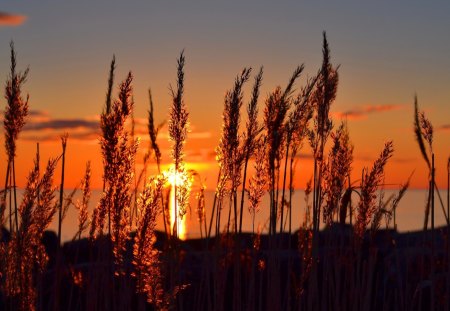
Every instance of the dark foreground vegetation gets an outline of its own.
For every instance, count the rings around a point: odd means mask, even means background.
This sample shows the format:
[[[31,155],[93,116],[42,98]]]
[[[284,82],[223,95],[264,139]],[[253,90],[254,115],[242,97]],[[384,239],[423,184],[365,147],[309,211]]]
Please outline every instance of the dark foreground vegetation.
[[[233,298],[237,293],[241,299],[239,308],[243,310],[268,310],[268,305],[275,304],[279,310],[329,309],[346,310],[429,310],[432,290],[439,310],[447,309],[446,283],[448,279],[447,242],[447,228],[435,229],[435,255],[436,260],[434,289],[428,278],[431,266],[431,232],[398,233],[394,230],[378,230],[376,237],[367,235],[357,251],[352,244],[354,233],[349,225],[334,224],[319,233],[318,263],[316,267],[319,278],[317,289],[320,293],[328,293],[326,299],[309,301],[308,294],[311,283],[307,281],[311,267],[307,267],[297,247],[306,232],[297,232],[292,235],[284,234],[277,237],[278,245],[293,245],[291,249],[283,248],[271,249],[268,235],[259,236],[260,249],[256,252],[253,247],[254,235],[241,234],[239,262],[240,293],[234,288],[235,266],[233,259],[234,248],[222,237],[221,273],[216,276],[215,256],[220,256],[206,239],[179,241],[179,250],[182,255],[179,267],[182,282],[189,285],[179,295],[179,300],[174,307],[186,310],[233,310]],[[100,309],[153,310],[145,296],[136,293],[136,278],[131,276],[134,270],[133,265],[132,245],[129,244],[125,255],[124,266],[127,273],[121,276],[111,277],[107,254],[112,252],[110,240],[106,236],[92,243],[88,238],[65,243],[62,247],[61,264],[63,268],[60,278],[60,300],[58,304],[60,310],[96,310]],[[50,259],[45,271],[38,276],[38,310],[52,310],[54,295],[53,287],[44,285],[54,283],[57,256],[58,240],[55,232],[47,231],[43,237],[43,244]],[[271,256],[275,256],[278,276],[275,281],[280,287],[278,294],[267,282],[268,273],[266,264]],[[167,251],[164,246],[169,243],[164,232],[155,232],[157,239],[154,246],[161,253]],[[1,310],[7,310],[12,301],[3,295],[0,304]],[[214,293],[214,281],[220,281],[220,292]],[[221,298],[222,308],[214,299]]]
[[[149,91],[148,135],[150,139],[142,171],[136,171],[135,162],[140,140],[134,137],[132,82],[131,71],[119,85],[117,99],[113,99],[116,59],[111,62],[106,99],[100,119],[100,144],[103,161],[103,194],[90,214],[89,210],[91,170],[88,162],[80,185],[81,200],[73,200],[75,192],[64,193],[65,152],[70,136],[61,135],[62,152],[42,169],[38,144],[34,166],[28,177],[22,200],[18,202],[15,171],[16,143],[28,113],[28,98],[21,93],[29,71],[19,72],[16,68],[16,54],[11,43],[11,71],[5,86],[6,109],[4,115],[5,148],[7,155],[5,186],[1,192],[0,225],[6,229],[2,230],[0,242],[0,308],[6,310],[321,310],[450,310],[450,291],[449,192],[447,183],[447,202],[442,198],[434,177],[433,126],[415,102],[414,130],[420,151],[429,169],[428,199],[425,207],[423,232],[404,234],[379,228],[396,227],[396,209],[409,184],[408,179],[394,196],[385,197],[383,190],[385,166],[394,153],[393,142],[388,141],[371,167],[363,169],[360,180],[351,180],[353,149],[346,123],[335,125],[328,112],[336,96],[339,78],[338,68],[332,65],[327,39],[324,33],[321,68],[300,87],[295,87],[304,70],[303,65],[297,67],[284,87],[278,86],[265,98],[263,116],[259,117],[260,88],[263,78],[263,68],[257,72],[246,108],[245,126],[240,126],[244,85],[251,79],[252,68],[244,68],[225,97],[221,138],[216,149],[219,173],[213,202],[205,202],[203,179],[197,172],[186,170],[184,148],[189,130],[189,115],[184,99],[184,53],[177,60],[177,84],[170,88],[172,95],[168,124],[171,147],[172,168],[166,172],[161,169],[162,154],[157,140],[160,127],[155,126],[153,100]],[[307,146],[314,157],[313,177],[307,182],[305,202],[293,202],[295,167]],[[67,208],[78,209],[78,231],[71,242],[62,244],[61,235]],[[202,239],[183,241],[181,220],[189,211],[196,214]],[[266,192],[270,198],[270,215],[266,226],[255,228],[255,215]],[[448,226],[438,229],[434,227],[435,212],[443,212]],[[242,232],[243,217],[251,217],[254,225],[251,233]],[[58,166],[61,170],[57,197],[53,180]],[[59,224],[57,233],[45,231],[53,219]],[[292,208],[304,211],[303,219],[292,219]],[[158,218],[164,224],[164,232],[155,231]],[[147,167],[153,165],[158,174],[148,177]],[[189,208],[190,197],[195,195],[196,205]]]

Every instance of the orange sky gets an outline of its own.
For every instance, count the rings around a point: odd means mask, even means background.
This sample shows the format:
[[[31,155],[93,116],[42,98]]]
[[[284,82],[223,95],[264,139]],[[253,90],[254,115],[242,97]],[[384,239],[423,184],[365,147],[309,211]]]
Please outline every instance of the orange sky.
[[[348,122],[351,138],[355,146],[355,159],[352,180],[358,180],[363,167],[370,167],[382,148],[385,141],[393,138],[395,149],[394,156],[389,162],[386,168],[386,183],[395,188],[400,184],[406,181],[409,175],[414,171],[411,186],[417,188],[425,187],[427,178],[427,171],[425,163],[422,159],[413,135],[411,117],[412,113],[411,104],[384,111],[377,111],[354,119],[348,116]],[[80,127],[72,129],[64,128],[59,130],[51,129],[27,130],[22,133],[18,142],[17,159],[17,176],[19,186],[23,186],[28,172],[32,168],[34,156],[36,149],[36,142],[40,142],[41,161],[45,161],[50,157],[56,157],[62,152],[59,137],[64,131],[68,131],[69,137],[67,150],[66,187],[76,187],[82,176],[86,161],[92,161],[93,173],[93,187],[102,187],[102,165],[98,129],[88,129]],[[189,169],[196,169],[205,181],[209,189],[214,189],[217,170],[214,151],[220,136],[220,124],[208,131],[198,131],[196,125],[192,123],[186,146],[186,161]],[[446,187],[446,158],[448,131],[438,130],[435,134],[435,148],[438,186]],[[312,161],[310,157],[310,148],[306,143],[301,152],[301,158],[298,163],[295,186],[304,187],[305,183],[312,175]],[[141,137],[141,143],[137,159],[137,170],[142,169],[142,159],[148,145],[145,119],[137,119],[136,135]],[[163,154],[163,163],[169,165],[170,146],[167,135],[166,126],[161,130],[159,141]],[[43,124],[46,118],[32,116],[28,118],[30,124]],[[409,119],[404,123],[410,123],[409,127],[396,126],[395,118],[402,118]],[[0,156],[0,161],[6,165],[6,155],[3,151]],[[156,170],[156,165],[152,162],[149,167],[151,172]],[[4,179],[4,168],[1,169],[0,180]],[[334,113],[336,124],[339,119],[339,113]],[[98,121],[93,117],[88,119],[94,123]],[[60,171],[58,171],[56,181],[59,180]],[[2,148],[5,141],[2,136]],[[379,128],[376,132],[373,128]]]
[[[357,1],[342,3],[293,3],[279,5],[266,1],[244,3],[236,10],[237,3],[229,2],[220,4],[198,3],[193,4],[157,2],[154,6],[146,3],[118,3],[113,6],[101,1],[80,1],[75,4],[46,1],[26,1],[19,3],[8,3],[4,9],[9,15],[0,15],[0,76],[5,81],[9,65],[9,40],[14,39],[18,56],[19,70],[30,66],[30,76],[23,89],[30,94],[30,107],[32,114],[28,119],[29,129],[22,133],[18,142],[17,175],[19,186],[23,186],[34,157],[36,142],[40,142],[41,160],[60,154],[59,135],[69,132],[67,152],[67,187],[75,187],[82,176],[86,161],[92,161],[94,186],[101,187],[101,163],[97,121],[104,103],[109,62],[114,52],[117,60],[116,86],[130,69],[134,74],[134,97],[136,105],[137,130],[143,139],[138,157],[138,167],[148,143],[146,132],[147,90],[152,87],[157,122],[166,119],[171,101],[168,86],[175,83],[176,58],[183,48],[186,55],[186,102],[190,115],[191,132],[186,145],[186,161],[207,180],[208,189],[214,189],[217,167],[214,161],[214,149],[219,141],[224,93],[232,86],[234,78],[244,66],[251,66],[256,70],[264,64],[264,77],[260,100],[260,115],[267,94],[278,85],[284,86],[295,67],[304,62],[306,70],[296,89],[303,85],[306,76],[314,76],[321,63],[321,32],[327,30],[331,49],[332,63],[340,65],[340,79],[337,98],[331,109],[336,123],[343,117],[347,119],[355,157],[353,180],[358,179],[364,166],[370,167],[387,140],[394,140],[395,153],[386,168],[386,183],[396,186],[405,181],[413,170],[412,187],[424,188],[427,182],[427,169],[415,141],[412,128],[414,93],[418,95],[420,108],[424,110],[435,127],[436,176],[439,187],[446,187],[450,134],[450,41],[447,31],[450,27],[448,16],[449,4],[425,5],[414,1],[390,3],[387,7],[377,3],[361,4]],[[302,152],[307,157],[300,159],[296,185],[301,188],[313,173],[307,144]],[[6,164],[2,131],[0,159],[0,180],[4,181]],[[164,127],[159,139],[166,161],[170,145]],[[250,83],[245,89],[246,102],[250,91]],[[1,111],[5,106],[5,100],[1,100]],[[105,5],[109,7],[108,14],[104,14]]]

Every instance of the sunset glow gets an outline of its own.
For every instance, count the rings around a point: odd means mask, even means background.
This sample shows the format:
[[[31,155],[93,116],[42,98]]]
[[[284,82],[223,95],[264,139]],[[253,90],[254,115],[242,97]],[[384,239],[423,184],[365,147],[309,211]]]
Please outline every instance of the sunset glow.
[[[117,58],[117,81],[122,80],[127,70],[132,70],[136,77],[133,94],[135,104],[136,134],[144,137],[139,152],[147,148],[146,117],[148,106],[148,88],[151,87],[155,106],[155,124],[166,121],[171,100],[168,85],[173,82],[174,61],[180,49],[185,49],[187,60],[185,91],[185,101],[189,109],[190,127],[185,160],[202,166],[209,188],[213,188],[217,173],[214,151],[220,137],[221,112],[224,92],[230,87],[234,76],[243,66],[264,67],[265,74],[261,90],[261,100],[278,85],[284,84],[291,69],[298,64],[305,63],[305,76],[313,76],[319,63],[320,31],[329,29],[333,45],[332,57],[341,66],[337,100],[330,110],[337,123],[347,119],[352,141],[355,147],[355,165],[359,168],[352,171],[352,180],[360,177],[360,168],[370,165],[381,146],[390,138],[394,141],[395,153],[387,171],[387,183],[399,185],[415,170],[410,187],[427,188],[427,171],[416,145],[411,124],[413,113],[413,94],[417,92],[420,103],[435,126],[436,177],[439,187],[445,187],[447,178],[445,172],[448,155],[450,105],[448,59],[449,42],[444,40],[448,27],[447,4],[442,8],[411,3],[390,5],[390,13],[386,15],[381,4],[373,3],[362,5],[350,2],[332,3],[325,12],[319,4],[296,4],[281,6],[269,3],[260,4],[261,14],[254,14],[252,4],[246,4],[239,13],[240,20],[252,25],[248,30],[255,44],[246,45],[245,27],[240,23],[229,25],[227,16],[234,14],[235,4],[226,2],[217,7],[213,4],[192,4],[181,10],[173,9],[187,4],[162,4],[154,11],[149,4],[119,4],[111,17],[102,16],[101,5],[93,7],[87,2],[80,4],[60,4],[52,11],[41,9],[46,5],[29,2],[6,2],[0,24],[9,23],[12,17],[25,16],[27,22],[13,26],[1,26],[2,43],[0,69],[4,77],[8,71],[8,41],[14,38],[18,51],[20,69],[30,65],[30,76],[24,87],[24,94],[30,93],[30,111],[24,131],[19,135],[16,182],[22,188],[33,163],[28,155],[34,153],[38,141],[41,146],[42,159],[58,156],[60,134],[69,133],[67,155],[76,161],[77,165],[68,166],[67,186],[76,187],[81,177],[77,164],[92,161],[93,187],[102,189],[98,118],[104,101],[108,62],[114,53]],[[163,155],[162,164],[169,164],[166,122],[159,135]],[[120,25],[115,22],[123,17],[119,12],[134,11],[136,16]],[[296,187],[304,188],[310,173],[301,170]],[[426,28],[413,21],[422,16],[434,16]],[[364,22],[359,18],[372,11],[372,18],[381,18],[384,22]],[[129,44],[121,44],[115,36],[105,36],[105,32],[126,38]],[[162,16],[173,16],[174,20],[184,21],[181,28]],[[268,33],[265,20],[275,18]],[[232,46],[248,46],[234,54]],[[67,36],[73,33],[86,33],[86,37]],[[5,168],[0,171],[0,181],[5,179]],[[0,152],[0,161],[5,161],[5,152]],[[136,156],[137,165],[142,163],[142,156]],[[312,154],[307,146],[302,154]],[[323,18],[311,18],[322,12]],[[268,37],[257,35],[264,30]],[[300,34],[298,29],[309,29]],[[90,49],[78,49],[88,45]]]
[[[450,1],[427,3],[420,1],[279,1],[260,0],[236,1],[86,1],[23,0],[2,2],[0,17],[0,309],[24,311],[57,310],[77,311],[180,310],[236,311],[291,310],[450,310],[450,35]]]
[[[190,190],[192,182],[188,175],[184,172],[176,172],[173,168],[166,172],[170,188],[170,199],[169,203],[170,219],[170,227],[173,231],[176,222],[176,231],[179,239],[184,240],[187,238],[186,221],[186,206],[182,206],[187,203],[181,200],[176,198],[176,192],[178,193],[178,197],[180,191]]]

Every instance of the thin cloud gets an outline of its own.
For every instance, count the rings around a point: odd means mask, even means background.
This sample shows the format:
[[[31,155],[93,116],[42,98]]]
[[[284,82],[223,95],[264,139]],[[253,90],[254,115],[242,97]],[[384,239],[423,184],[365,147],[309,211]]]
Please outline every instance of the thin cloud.
[[[42,142],[51,142],[60,141],[61,133],[68,133],[69,139],[89,142],[98,141],[100,130],[99,120],[95,117],[77,118],[53,118],[46,110],[30,110],[20,139],[25,141]]]
[[[411,163],[416,161],[417,159],[413,157],[397,157],[393,156],[389,161],[389,162],[393,162],[401,164],[407,163]],[[377,157],[366,155],[357,155],[359,156],[355,156],[354,160],[356,161],[367,162],[374,162],[377,158]]]
[[[208,162],[215,161],[216,154],[209,149],[207,148],[201,148],[203,149],[187,150],[186,153],[186,158],[189,159],[189,162]]]
[[[82,128],[90,130],[99,130],[99,123],[96,121],[81,119],[51,119],[47,121],[36,122],[34,121],[29,122],[25,125],[23,130],[26,131],[51,130],[68,130]]]
[[[40,122],[47,121],[51,119],[49,114],[47,111],[43,110],[29,110],[27,115],[26,120],[25,118],[26,123],[35,122]],[[4,118],[4,114],[2,113],[0,113],[0,122],[3,122]]]
[[[82,118],[53,118],[46,110],[29,110],[27,121],[23,129],[22,139],[26,141],[35,141],[48,142],[59,141],[61,133],[68,133],[70,139],[89,142],[98,141],[100,133],[100,123],[99,116],[90,116]],[[149,140],[148,133],[148,129],[145,120],[140,118],[135,124],[135,136],[140,136],[141,140],[145,141]],[[212,133],[208,131],[194,131],[189,133],[189,139],[207,139],[212,137]],[[167,141],[169,136],[167,130],[162,130],[158,138],[159,142]],[[131,122],[127,122],[126,127],[129,132],[131,132]],[[0,114],[0,122],[2,117]]]
[[[34,118],[36,117],[49,118],[49,113],[47,111],[43,110],[29,110],[28,113],[29,116]]]
[[[56,133],[52,133],[50,134],[46,134],[37,136],[35,135],[27,135],[21,136],[21,140],[35,142],[59,142],[61,139],[61,135]],[[68,135],[69,140],[74,140],[88,142],[98,142],[99,137],[98,133],[94,132],[83,132],[75,133],[73,132]]]
[[[437,131],[441,131],[450,132],[450,124],[445,124],[443,125],[442,125],[436,128]]]
[[[28,17],[24,15],[12,14],[0,11],[0,26],[19,26],[23,24],[26,20],[27,18]]]
[[[314,159],[313,155],[310,153],[298,153],[295,155],[295,159],[300,160],[310,160]]]
[[[352,109],[342,112],[335,112],[331,114],[338,119],[357,120],[362,120],[367,119],[370,114],[373,114],[383,112],[393,111],[402,109],[405,105],[396,105],[390,104],[392,105],[367,105],[361,108],[356,108]]]

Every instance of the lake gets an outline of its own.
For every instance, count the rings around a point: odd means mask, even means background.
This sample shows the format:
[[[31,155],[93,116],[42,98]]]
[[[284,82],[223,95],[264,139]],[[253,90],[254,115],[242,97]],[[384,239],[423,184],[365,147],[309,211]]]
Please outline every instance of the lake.
[[[427,195],[427,190],[416,190],[408,190],[398,205],[396,218],[397,222],[397,229],[401,232],[422,230],[423,226],[424,216],[424,211]],[[195,238],[200,237],[200,232],[199,225],[195,211],[196,206],[195,193],[191,197],[191,207],[186,216],[186,238]],[[292,220],[293,230],[298,229],[303,218],[305,205],[303,190],[296,190],[293,197],[293,209]],[[77,229],[77,210],[71,205],[63,224],[62,239],[65,241],[72,239]],[[267,225],[269,216],[269,196],[267,195],[262,199],[261,208],[255,219],[255,230],[259,224],[262,226]],[[435,202],[435,225],[440,226],[445,224],[445,218],[436,193]],[[214,195],[214,191],[205,191],[206,210],[208,226],[211,214]],[[243,231],[252,231],[252,218],[246,206],[244,206],[243,225]],[[102,191],[93,191],[89,207],[90,213],[99,200]],[[225,202],[222,214],[222,225],[228,217],[228,204]],[[391,190],[385,190],[385,199],[398,191]],[[157,229],[163,230],[163,225],[161,217],[159,217]],[[49,229],[57,231],[57,222],[54,220]],[[446,192],[441,189],[441,195],[446,205]],[[383,219],[381,227],[385,227],[385,222]],[[75,196],[75,200],[79,197],[79,193]],[[389,227],[393,226],[392,219]],[[65,191],[70,194],[70,189]],[[356,193],[353,199],[357,199]]]

